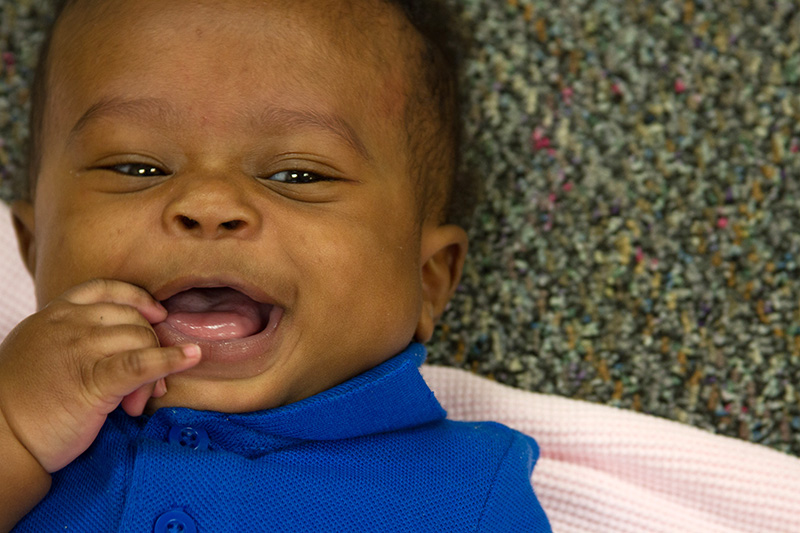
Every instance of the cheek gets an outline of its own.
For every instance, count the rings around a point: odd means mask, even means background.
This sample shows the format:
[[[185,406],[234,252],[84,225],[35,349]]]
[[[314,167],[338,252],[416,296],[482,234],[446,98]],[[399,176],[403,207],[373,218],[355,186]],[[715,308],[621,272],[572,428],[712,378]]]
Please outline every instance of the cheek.
[[[306,235],[301,246],[309,255],[303,260],[297,258],[296,263],[307,265],[310,271],[304,276],[309,284],[315,286],[305,294],[310,300],[324,294],[327,306],[315,301],[318,312],[324,312],[328,321],[337,322],[348,316],[348,321],[359,320],[355,327],[366,328],[373,324],[380,329],[390,323],[404,322],[413,318],[415,323],[421,296],[421,284],[418,264],[418,254],[406,238],[388,231],[377,232],[363,226],[350,228],[346,231],[326,231],[318,235]]]
[[[35,237],[36,265],[34,275],[37,299],[40,308],[64,291],[61,287],[68,284],[74,270],[72,248],[72,239],[71,224],[67,223],[70,211],[69,202],[65,202],[59,191],[50,182],[53,178],[40,180],[37,190],[35,202]]]
[[[37,260],[35,278],[37,300],[41,307],[68,289],[87,280],[100,277],[116,278],[121,266],[136,247],[131,244],[137,234],[130,231],[134,225],[125,206],[109,205],[100,208],[85,197],[81,199],[72,198],[66,193],[52,200],[45,196],[37,196],[36,231],[36,246]]]

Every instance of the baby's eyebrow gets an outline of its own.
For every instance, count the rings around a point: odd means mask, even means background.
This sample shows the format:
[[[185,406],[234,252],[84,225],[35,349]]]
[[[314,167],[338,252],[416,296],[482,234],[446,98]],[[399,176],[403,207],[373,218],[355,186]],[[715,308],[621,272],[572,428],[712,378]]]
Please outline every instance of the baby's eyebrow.
[[[104,98],[91,106],[78,120],[72,128],[68,137],[68,142],[72,142],[87,125],[93,121],[109,117],[125,117],[144,122],[152,120],[155,115],[159,121],[171,124],[178,121],[178,115],[172,107],[164,100],[153,98],[126,99],[122,98]]]
[[[337,135],[362,157],[368,161],[372,159],[366,147],[352,126],[341,116],[309,109],[294,109],[275,107],[268,107],[258,117],[254,125],[258,128],[267,130],[277,128],[293,128],[309,126],[329,131]]]
[[[279,107],[268,107],[261,112],[248,117],[251,126],[261,131],[278,131],[301,127],[309,127],[323,130],[339,137],[363,158],[369,161],[372,159],[366,147],[352,126],[342,116],[313,109],[294,109]],[[71,143],[74,139],[90,122],[112,116],[125,117],[144,122],[151,122],[155,116],[159,122],[169,125],[176,125],[182,121],[180,113],[167,101],[159,98],[140,98],[130,99],[115,97],[103,99],[93,105],[80,117],[71,130],[68,137],[68,143]]]

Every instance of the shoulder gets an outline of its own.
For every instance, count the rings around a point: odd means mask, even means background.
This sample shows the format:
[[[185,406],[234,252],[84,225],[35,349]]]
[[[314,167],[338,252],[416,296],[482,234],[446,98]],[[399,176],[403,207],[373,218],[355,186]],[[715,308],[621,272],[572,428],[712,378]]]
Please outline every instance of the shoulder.
[[[549,532],[550,527],[530,481],[532,471],[539,456],[539,447],[534,439],[499,423],[491,422],[462,422],[444,420],[414,429],[406,435],[416,441],[415,451],[405,459],[424,466],[425,472],[411,478],[424,481],[430,489],[429,498],[437,493],[448,495],[441,503],[442,507],[452,506],[455,513],[472,516],[478,531],[512,531]]]
[[[496,424],[507,431],[503,435],[507,442],[507,446],[502,456],[497,462],[497,466],[487,492],[477,531],[513,531],[542,533],[551,532],[549,522],[539,501],[535,494],[531,481],[531,475],[535,464],[539,456],[539,449],[537,443],[531,437]]]
[[[420,435],[430,434],[430,438],[438,440],[440,445],[449,447],[471,457],[480,456],[485,460],[501,461],[511,459],[518,460],[524,462],[529,475],[539,455],[539,447],[534,439],[518,431],[496,422],[470,422],[445,420],[421,427]]]

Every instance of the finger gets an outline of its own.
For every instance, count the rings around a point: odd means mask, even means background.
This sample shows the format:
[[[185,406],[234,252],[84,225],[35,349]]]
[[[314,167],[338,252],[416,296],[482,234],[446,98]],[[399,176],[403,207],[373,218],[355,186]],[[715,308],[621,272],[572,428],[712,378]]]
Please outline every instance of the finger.
[[[162,321],[167,317],[167,312],[160,303],[153,298],[148,292],[140,287],[122,281],[105,279],[95,279],[83,283],[65,292],[61,298],[72,303],[85,305],[102,302],[107,302],[130,306],[136,309],[151,323],[157,323]]]
[[[87,352],[105,355],[116,355],[125,352],[150,348],[156,348],[160,345],[157,335],[148,323],[146,326],[124,324],[107,327],[99,326],[92,327],[86,336],[81,339],[81,348]]]
[[[145,385],[141,387],[132,393],[124,397],[120,404],[124,411],[132,416],[140,416],[144,411],[147,401],[151,398],[159,398],[165,395],[167,391],[165,378],[161,378],[154,383]]]
[[[150,328],[151,324],[137,309],[131,306],[122,304],[101,302],[103,303],[88,304],[82,305],[76,308],[76,318],[81,319],[85,323],[99,326],[134,325]]]
[[[160,378],[156,383],[152,394],[152,398],[159,398],[165,395],[167,391],[166,382],[165,378]]]
[[[144,411],[147,402],[152,395],[156,383],[151,383],[142,386],[137,389],[123,398],[120,404],[124,411],[131,416],[140,416]]]
[[[99,399],[111,403],[115,406],[124,397],[132,393],[141,387],[173,373],[184,371],[196,365],[201,360],[201,354],[199,346],[192,344],[188,345],[128,351],[98,360],[95,364],[92,379],[93,383],[86,385],[94,389]]]

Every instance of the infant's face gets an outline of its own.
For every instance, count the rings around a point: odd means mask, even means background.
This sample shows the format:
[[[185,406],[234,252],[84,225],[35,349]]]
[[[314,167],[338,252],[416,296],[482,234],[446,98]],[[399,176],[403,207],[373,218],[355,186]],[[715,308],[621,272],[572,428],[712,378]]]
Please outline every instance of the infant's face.
[[[336,17],[313,2],[138,0],[103,2],[106,7],[89,8],[97,18],[90,31],[75,24],[82,14],[69,12],[57,35],[53,50],[42,167],[35,202],[34,276],[40,308],[72,286],[93,278],[112,278],[141,286],[166,305],[171,317],[156,328],[162,344],[200,341],[205,358],[196,369],[168,378],[168,394],[150,406],[179,405],[235,412],[272,407],[307,397],[380,363],[403,349],[415,334],[424,305],[420,270],[430,226],[417,230],[416,206],[403,127],[405,62],[386,25],[401,24],[391,16],[372,26],[359,11]],[[381,58],[365,50],[368,45],[380,51]]]

